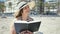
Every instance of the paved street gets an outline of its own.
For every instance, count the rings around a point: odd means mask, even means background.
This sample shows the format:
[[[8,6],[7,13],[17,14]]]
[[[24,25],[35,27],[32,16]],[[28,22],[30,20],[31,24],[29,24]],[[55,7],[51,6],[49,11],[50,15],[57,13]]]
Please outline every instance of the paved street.
[[[60,34],[60,17],[49,17],[37,16],[32,17],[34,16],[31,17],[35,19],[33,20],[40,20],[41,21],[41,25],[38,32],[42,32],[44,34]],[[3,18],[0,17],[0,34],[9,34],[10,33],[10,29],[9,31],[10,28],[10,24],[11,26],[12,20],[15,18],[11,17]]]

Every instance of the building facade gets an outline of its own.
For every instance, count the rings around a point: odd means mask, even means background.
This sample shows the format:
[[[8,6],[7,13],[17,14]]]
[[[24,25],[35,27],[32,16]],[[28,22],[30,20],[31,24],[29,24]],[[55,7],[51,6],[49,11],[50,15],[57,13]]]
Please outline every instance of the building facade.
[[[31,10],[31,13],[40,14],[51,14],[49,13],[53,14],[51,13],[55,14],[59,14],[60,10],[59,11],[60,7],[59,9],[60,5],[59,6],[57,5],[60,0],[47,0],[49,1],[45,0],[9,0],[5,2],[6,8],[5,14],[6,13],[10,12],[8,13],[14,12],[15,9],[14,9],[16,6],[18,2],[24,1],[28,2],[33,1],[35,1],[36,6],[35,7],[35,8]],[[10,6],[9,8],[9,4],[13,4]]]

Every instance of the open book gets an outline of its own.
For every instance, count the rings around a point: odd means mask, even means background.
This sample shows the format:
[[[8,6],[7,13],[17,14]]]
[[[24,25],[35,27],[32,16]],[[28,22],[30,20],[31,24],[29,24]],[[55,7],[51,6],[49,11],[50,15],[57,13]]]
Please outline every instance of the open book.
[[[32,32],[38,31],[41,23],[41,21],[34,21],[30,22],[20,21],[15,21],[14,25],[15,27],[16,32],[18,33],[25,30],[28,30]]]

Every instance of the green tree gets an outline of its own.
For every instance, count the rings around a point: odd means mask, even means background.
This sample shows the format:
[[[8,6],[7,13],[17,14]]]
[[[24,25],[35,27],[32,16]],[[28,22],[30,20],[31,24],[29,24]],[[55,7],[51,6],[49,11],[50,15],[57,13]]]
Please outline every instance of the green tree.
[[[0,4],[0,11],[3,13],[5,9],[5,5],[4,4]]]

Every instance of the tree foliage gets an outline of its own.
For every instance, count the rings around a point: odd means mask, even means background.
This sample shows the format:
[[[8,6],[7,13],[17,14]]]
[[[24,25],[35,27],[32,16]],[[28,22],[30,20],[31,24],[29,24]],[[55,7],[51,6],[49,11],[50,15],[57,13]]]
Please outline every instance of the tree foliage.
[[[2,11],[3,12],[5,8],[5,5],[2,3],[0,3],[0,11]]]

